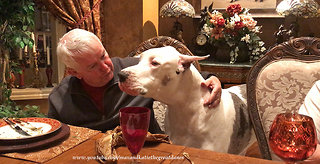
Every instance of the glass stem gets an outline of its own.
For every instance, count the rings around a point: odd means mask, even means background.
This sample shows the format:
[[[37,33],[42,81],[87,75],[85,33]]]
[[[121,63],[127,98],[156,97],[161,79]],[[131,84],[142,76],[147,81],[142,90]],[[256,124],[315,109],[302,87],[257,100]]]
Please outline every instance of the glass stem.
[[[131,164],[136,164],[140,163],[137,158],[137,154],[132,154],[132,159]]]

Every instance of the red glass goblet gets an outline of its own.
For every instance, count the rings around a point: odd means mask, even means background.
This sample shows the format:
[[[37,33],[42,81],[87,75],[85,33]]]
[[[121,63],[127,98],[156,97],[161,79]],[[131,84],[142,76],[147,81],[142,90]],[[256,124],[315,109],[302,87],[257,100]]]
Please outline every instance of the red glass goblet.
[[[142,107],[127,107],[120,109],[120,123],[122,130],[123,136],[126,144],[133,157],[132,163],[136,163],[138,162],[136,158],[138,153],[139,153],[144,144],[148,130],[149,126],[150,118],[150,111],[148,108]]]
[[[294,163],[297,161],[301,161],[306,159],[312,155],[316,149],[317,143],[315,126],[312,118],[311,117],[295,113],[282,113],[277,115],[271,126],[270,130],[269,139],[269,144],[274,153],[287,163]]]

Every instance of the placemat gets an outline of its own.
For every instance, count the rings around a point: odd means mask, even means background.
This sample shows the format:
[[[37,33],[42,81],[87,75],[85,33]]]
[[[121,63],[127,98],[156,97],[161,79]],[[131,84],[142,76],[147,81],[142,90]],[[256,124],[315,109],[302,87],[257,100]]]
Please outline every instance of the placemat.
[[[38,162],[40,163],[45,162],[57,156],[79,144],[87,140],[93,136],[101,132],[99,131],[86,128],[69,125],[70,129],[70,134],[68,138],[59,144],[54,146],[49,147],[45,147],[45,149],[31,152],[21,153],[10,153],[2,154],[2,155],[14,158],[17,158],[31,161]]]

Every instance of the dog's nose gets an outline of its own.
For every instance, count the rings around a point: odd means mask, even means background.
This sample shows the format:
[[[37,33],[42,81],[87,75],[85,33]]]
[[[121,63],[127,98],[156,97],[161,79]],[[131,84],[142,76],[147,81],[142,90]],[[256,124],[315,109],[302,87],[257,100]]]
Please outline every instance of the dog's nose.
[[[128,79],[129,74],[123,71],[121,71],[118,73],[119,81],[122,82],[126,81],[127,77]]]

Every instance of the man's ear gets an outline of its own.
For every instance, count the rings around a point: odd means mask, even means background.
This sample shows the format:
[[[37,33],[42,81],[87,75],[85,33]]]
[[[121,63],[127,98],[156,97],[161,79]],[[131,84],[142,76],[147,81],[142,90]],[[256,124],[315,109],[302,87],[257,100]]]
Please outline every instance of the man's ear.
[[[69,68],[65,71],[67,71],[67,74],[77,77],[78,79],[82,79],[82,77],[77,71],[72,68]]]

